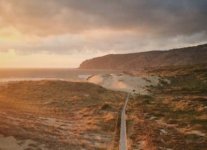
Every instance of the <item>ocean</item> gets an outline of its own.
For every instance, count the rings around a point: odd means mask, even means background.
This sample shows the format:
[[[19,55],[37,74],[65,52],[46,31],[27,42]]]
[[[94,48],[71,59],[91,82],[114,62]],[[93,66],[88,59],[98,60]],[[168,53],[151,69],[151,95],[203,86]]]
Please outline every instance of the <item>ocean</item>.
[[[55,69],[0,69],[0,82],[14,81],[31,80],[60,80],[75,81],[79,82],[84,81],[90,76],[97,74],[120,73],[118,72],[120,71],[104,70],[94,70],[76,69],[59,69],[53,68]]]

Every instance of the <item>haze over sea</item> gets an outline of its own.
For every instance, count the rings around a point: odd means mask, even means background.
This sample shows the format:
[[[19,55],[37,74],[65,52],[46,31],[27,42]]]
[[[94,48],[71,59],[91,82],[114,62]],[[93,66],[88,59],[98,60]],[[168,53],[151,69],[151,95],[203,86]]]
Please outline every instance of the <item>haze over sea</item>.
[[[117,73],[117,71],[107,70],[93,70],[75,69],[60,69],[52,68],[46,69],[48,68],[40,69],[39,68],[33,69],[12,69],[8,68],[10,69],[0,69],[0,82],[14,81],[31,80],[59,80],[78,81],[85,81],[89,76],[97,74],[116,73]]]

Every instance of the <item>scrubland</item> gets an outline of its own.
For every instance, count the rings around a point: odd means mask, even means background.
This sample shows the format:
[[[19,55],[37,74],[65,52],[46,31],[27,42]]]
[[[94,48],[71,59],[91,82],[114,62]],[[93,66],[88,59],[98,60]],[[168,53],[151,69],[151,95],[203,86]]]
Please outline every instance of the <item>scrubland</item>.
[[[119,111],[124,101],[125,94],[120,92],[113,92],[96,85],[87,83],[80,83],[61,81],[21,81],[17,82],[12,82],[1,84],[0,89],[0,149],[5,150],[60,150],[99,149],[107,149],[112,148],[117,144],[116,138],[117,122]]]
[[[108,90],[100,86],[89,83],[81,83],[61,81],[49,81],[43,80],[41,81],[24,81],[4,83],[0,85],[0,150],[52,150],[107,149],[112,149],[117,150],[119,145],[120,111],[124,103],[126,93]],[[141,76],[133,72],[132,77],[124,75],[104,76],[98,80],[100,85],[108,85],[114,83],[121,82],[131,88],[121,88],[122,91],[129,90],[133,93],[130,97],[127,107],[126,113],[127,117],[127,136],[128,146],[130,150],[205,150],[207,146],[207,69],[206,65],[195,65],[191,66],[167,67],[156,69],[151,69],[143,72]],[[134,86],[138,89],[144,88],[144,92],[133,92]],[[120,90],[119,86],[116,90]],[[156,84],[153,80],[156,79]]]
[[[195,66],[165,67],[165,68],[154,70],[147,73],[151,75],[155,75],[160,77],[160,84],[156,86],[149,86],[148,89],[151,93],[150,95],[137,95],[131,96],[127,109],[127,118],[128,116],[127,125],[129,142],[129,149],[137,150],[141,149],[148,150],[205,150],[207,146],[207,67],[204,65]]]

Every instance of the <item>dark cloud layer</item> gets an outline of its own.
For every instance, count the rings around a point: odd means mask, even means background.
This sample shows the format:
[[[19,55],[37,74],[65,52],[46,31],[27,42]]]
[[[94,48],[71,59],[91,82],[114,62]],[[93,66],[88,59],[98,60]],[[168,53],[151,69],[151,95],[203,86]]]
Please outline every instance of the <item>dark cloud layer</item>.
[[[159,35],[173,36],[174,35],[188,35],[200,32],[207,32],[207,0],[132,0],[85,0],[81,1],[73,0],[49,0],[45,1],[41,0],[1,0],[0,4],[1,9],[0,12],[5,23],[13,24],[15,26],[19,29],[25,32],[29,32],[42,35],[49,34],[56,34],[68,32],[80,32],[96,28],[110,28],[116,30],[133,30],[137,31],[144,30]]]
[[[38,43],[30,42],[26,42],[4,43],[0,41],[0,50],[15,49],[26,52],[35,52],[44,51],[60,53],[73,53],[83,51],[103,51],[107,53],[112,51],[117,53],[128,52],[134,52],[144,50],[176,47],[195,44],[205,42],[207,41],[207,0],[0,0],[0,29],[10,27],[14,28],[28,38],[36,36],[40,39]],[[104,31],[110,32],[106,35]],[[101,32],[94,33],[96,30]]]

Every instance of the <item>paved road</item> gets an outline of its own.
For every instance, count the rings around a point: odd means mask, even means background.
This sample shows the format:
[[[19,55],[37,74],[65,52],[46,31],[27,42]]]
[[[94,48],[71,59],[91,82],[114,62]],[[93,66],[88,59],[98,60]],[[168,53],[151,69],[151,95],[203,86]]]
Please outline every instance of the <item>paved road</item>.
[[[127,141],[126,126],[126,113],[125,115],[126,110],[127,102],[128,104],[129,96],[131,94],[127,93],[129,94],[127,95],[125,103],[121,113],[121,124],[120,135],[120,139],[119,150],[127,150]]]

